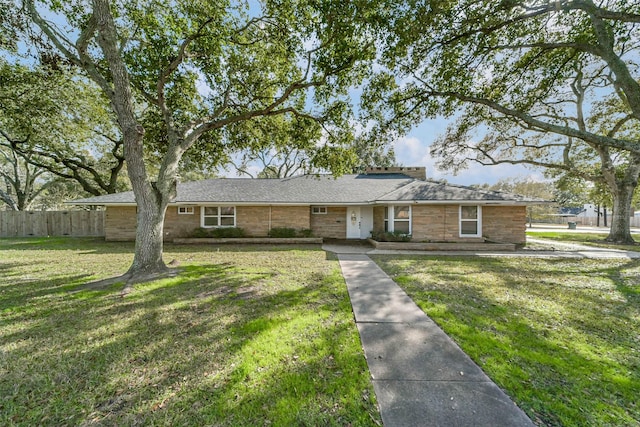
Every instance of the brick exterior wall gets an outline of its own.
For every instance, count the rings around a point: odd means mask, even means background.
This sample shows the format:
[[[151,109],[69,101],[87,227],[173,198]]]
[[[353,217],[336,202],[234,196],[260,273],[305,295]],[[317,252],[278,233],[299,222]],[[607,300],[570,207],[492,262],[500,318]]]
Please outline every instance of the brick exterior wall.
[[[384,225],[385,207],[383,206],[375,206],[373,209],[373,230],[379,232],[384,232]]]
[[[342,239],[346,239],[346,219],[347,207],[334,207],[328,206],[326,214],[311,214],[311,229],[314,236],[319,237]]]
[[[522,245],[526,243],[526,206],[511,206],[507,207],[493,206],[483,206],[483,235],[489,240],[498,242],[513,243],[518,245]]]
[[[244,230],[245,234],[249,237],[264,237],[268,235],[269,227],[269,206],[238,206],[236,209],[236,225]]]
[[[243,228],[248,237],[267,237],[269,230],[269,217],[271,208],[271,227],[285,227],[299,229],[310,229],[310,206],[286,206],[278,207],[258,206],[236,206],[236,226]],[[117,241],[135,241],[136,215],[136,207],[107,207],[105,218],[105,239]],[[177,206],[169,206],[165,214],[164,239],[169,242],[175,238],[188,237],[193,230],[201,226],[201,207],[194,206],[194,214],[178,214]]]
[[[238,206],[236,209],[236,225],[244,230],[247,237],[265,237],[268,235],[270,228],[284,227],[298,229],[310,229],[310,208],[307,206]]]
[[[311,229],[310,221],[311,211],[309,206],[272,206],[271,223],[271,228],[284,227],[299,229]]]
[[[525,244],[526,212],[526,206],[482,206],[482,232],[483,238],[459,237],[459,205],[412,205],[412,236],[414,241],[449,242],[477,242],[485,239],[498,242],[521,244]],[[378,205],[374,210],[374,230],[384,230],[384,207]]]
[[[191,214],[178,214],[178,206],[169,206],[166,211],[165,215],[164,232],[164,238],[166,241],[170,241],[176,238],[188,236],[193,230],[200,227],[201,217],[200,207],[196,206],[193,207],[195,213]]]
[[[247,237],[263,237],[268,235],[269,227],[286,227],[300,229],[311,229],[314,236],[319,237],[342,239],[346,238],[346,207],[327,207],[327,214],[311,214],[310,206],[237,206],[236,211],[236,225],[244,229]],[[483,239],[459,237],[459,205],[412,205],[412,232],[414,241],[451,242],[472,242]],[[526,218],[526,208],[522,206],[482,206],[482,225],[483,237],[492,241],[519,244],[525,244]],[[105,239],[113,241],[135,241],[136,215],[136,207],[107,207],[105,214]],[[200,207],[194,207],[194,215],[179,214],[176,205],[167,208],[164,231],[165,240],[169,241],[179,237],[187,237],[193,229],[200,227]],[[384,206],[377,206],[373,208],[374,230],[384,230]]]
[[[105,240],[110,241],[134,241],[135,237],[137,220],[136,216],[137,207],[110,206],[106,208],[105,215]]]
[[[455,242],[462,240],[467,242],[469,239],[460,239],[458,220],[459,209],[458,205],[414,205],[411,212],[412,218],[412,232],[413,240],[422,241]]]

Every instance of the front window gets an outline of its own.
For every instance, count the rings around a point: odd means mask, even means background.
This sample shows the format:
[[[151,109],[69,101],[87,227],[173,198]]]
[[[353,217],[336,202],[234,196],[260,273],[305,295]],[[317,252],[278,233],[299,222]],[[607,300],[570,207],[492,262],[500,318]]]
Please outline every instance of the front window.
[[[481,206],[460,206],[460,237],[481,237]]]
[[[188,214],[193,215],[194,213],[194,207],[192,206],[179,206],[178,209],[178,214]]]
[[[385,209],[384,223],[385,231],[406,234],[411,234],[411,206],[387,206]]]
[[[202,227],[235,227],[236,222],[235,213],[235,207],[231,206],[205,206],[202,210],[202,219],[201,223]]]
[[[410,206],[394,206],[394,232],[397,232],[406,234],[410,234]]]

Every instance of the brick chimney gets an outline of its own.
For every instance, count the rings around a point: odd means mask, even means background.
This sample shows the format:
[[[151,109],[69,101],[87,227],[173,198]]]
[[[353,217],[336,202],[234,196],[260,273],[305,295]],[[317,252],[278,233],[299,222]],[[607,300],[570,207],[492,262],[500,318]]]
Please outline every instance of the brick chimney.
[[[426,167],[368,167],[364,170],[366,174],[403,174],[418,180],[426,180]]]

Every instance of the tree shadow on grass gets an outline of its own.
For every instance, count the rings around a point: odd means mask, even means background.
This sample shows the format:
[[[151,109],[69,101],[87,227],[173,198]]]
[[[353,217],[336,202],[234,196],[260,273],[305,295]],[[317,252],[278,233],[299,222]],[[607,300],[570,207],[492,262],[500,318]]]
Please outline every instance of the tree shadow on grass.
[[[16,277],[20,275],[19,271],[21,267],[29,266],[29,263],[17,262],[8,262],[2,261],[0,264],[0,277],[6,279],[10,277]]]
[[[370,385],[362,352],[345,351],[357,336],[350,312],[346,291],[333,275],[322,271],[303,272],[295,281],[305,285],[277,285],[278,271],[266,265],[248,274],[230,263],[210,265],[186,266],[181,276],[140,285],[127,299],[113,300],[111,292],[79,291],[73,297],[39,302],[30,313],[35,322],[28,322],[1,338],[4,350],[0,394],[9,397],[4,403],[0,423],[92,424],[254,425],[270,419],[287,420],[292,424],[369,424],[373,404],[361,398],[342,401],[354,387],[365,395]],[[298,315],[310,316],[306,324],[297,327],[294,323]],[[353,414],[366,418],[367,422],[358,421]]]
[[[414,260],[420,264],[401,263],[403,270],[399,283],[407,292],[487,373],[500,386],[539,424],[621,425],[634,424],[640,417],[633,396],[640,394],[640,358],[632,349],[638,346],[637,326],[638,310],[638,296],[635,290],[629,291],[620,279],[619,272],[629,270],[637,275],[640,263],[635,260],[613,268],[600,262],[546,260],[547,270],[541,262],[535,274],[542,279],[533,283],[522,271],[522,267],[500,258],[480,259],[448,258],[452,270],[447,272],[446,261],[401,257]],[[387,271],[397,272],[383,261],[389,258],[380,257]],[[429,262],[442,263],[433,269],[429,268]],[[455,267],[462,260],[467,268]],[[487,280],[493,281],[488,288],[482,284]],[[617,289],[624,298],[612,294]],[[491,278],[492,273],[500,273]]]
[[[628,299],[630,304],[634,307],[640,306],[640,262],[634,262],[632,261],[618,269],[612,270],[610,275],[617,285],[617,289]]]
[[[0,308],[7,310],[13,308],[17,310],[27,305],[32,301],[42,298],[51,298],[62,295],[79,283],[83,283],[91,275],[83,274],[70,275],[60,276],[45,280],[39,278],[24,276],[21,277],[15,276],[10,279],[11,284],[4,284],[0,285],[2,292],[2,298],[0,298]]]
[[[103,246],[111,246],[116,248],[119,246],[130,246],[130,244],[125,242],[105,242],[104,238],[98,237],[78,237],[65,236],[61,237],[40,237],[0,238],[0,250],[26,251],[37,250],[66,250],[83,248],[87,248]]]

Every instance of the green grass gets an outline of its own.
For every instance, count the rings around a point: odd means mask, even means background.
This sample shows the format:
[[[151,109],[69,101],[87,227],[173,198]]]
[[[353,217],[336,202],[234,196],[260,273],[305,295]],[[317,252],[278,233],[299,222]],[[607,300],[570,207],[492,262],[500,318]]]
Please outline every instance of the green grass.
[[[374,256],[374,260],[402,286],[420,307],[450,335],[483,369],[538,425],[567,426],[627,426],[640,424],[640,277],[640,261],[618,260],[569,260],[561,259]]]
[[[595,247],[616,249],[632,251],[640,251],[640,245],[618,245],[609,243],[604,241],[608,234],[606,233],[576,233],[560,231],[562,232],[545,232],[527,231],[526,235],[535,238],[553,240],[561,242],[582,244]],[[635,240],[640,243],[640,236],[636,235],[631,235]]]
[[[214,425],[218,426],[267,425],[377,425],[380,419],[344,282],[337,263],[316,247],[298,246],[287,250],[262,247],[166,247],[165,260],[177,259],[184,271],[180,276],[139,285],[125,298],[120,297],[121,283],[102,290],[86,288],[86,283],[123,273],[131,262],[132,245],[88,239],[57,238],[35,239],[0,239],[0,425]]]

